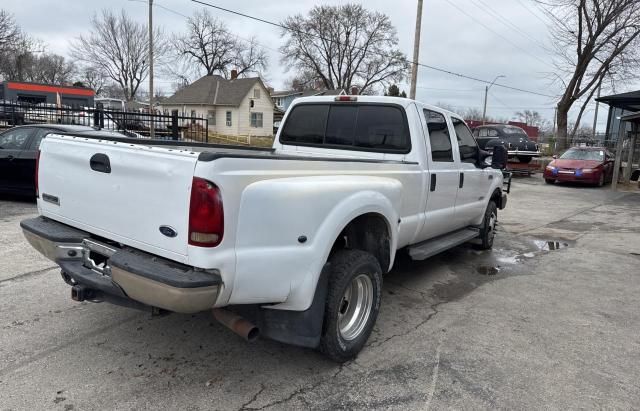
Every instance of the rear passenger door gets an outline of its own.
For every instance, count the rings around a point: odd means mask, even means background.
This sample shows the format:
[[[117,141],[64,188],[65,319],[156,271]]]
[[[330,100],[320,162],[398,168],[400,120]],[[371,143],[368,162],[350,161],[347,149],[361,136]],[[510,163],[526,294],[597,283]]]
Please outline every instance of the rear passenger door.
[[[454,230],[455,203],[458,189],[459,178],[458,167],[454,156],[453,141],[454,134],[450,130],[444,114],[433,110],[424,109],[423,113],[426,127],[425,132],[426,137],[427,157],[429,168],[429,176],[427,180],[428,190],[427,202],[425,212],[425,222],[417,239],[423,241]]]
[[[452,124],[455,134],[455,138],[458,149],[459,161],[459,183],[455,206],[455,220],[457,226],[462,227],[479,224],[478,218],[483,217],[486,200],[487,189],[490,184],[488,178],[490,174],[486,172],[478,166],[478,146],[471,132],[465,122],[461,118],[451,117]]]

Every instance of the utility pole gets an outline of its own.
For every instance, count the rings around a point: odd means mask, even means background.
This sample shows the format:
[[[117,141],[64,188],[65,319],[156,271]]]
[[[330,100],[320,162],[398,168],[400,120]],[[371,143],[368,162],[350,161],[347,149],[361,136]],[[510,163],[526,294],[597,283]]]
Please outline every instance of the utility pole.
[[[154,93],[153,76],[154,78],[153,69],[153,23],[152,16],[153,0],[149,0],[149,24],[148,22],[149,30],[149,88],[149,130],[151,139],[154,139],[155,135],[155,120],[153,115],[154,113]]]
[[[487,86],[485,86],[484,106],[483,110],[482,123],[484,125],[486,121],[486,116],[487,104],[488,94],[489,90],[499,78],[504,78],[507,76],[503,75],[499,75]]]
[[[489,87],[487,86],[485,86],[484,104],[483,106],[482,125],[484,125],[486,121],[486,115],[487,103]]]
[[[599,83],[596,101],[596,105],[595,109],[593,127],[592,134],[595,141],[598,116],[599,103],[598,99],[600,98],[601,94],[601,86],[602,82]]]
[[[414,43],[412,69],[410,89],[410,99],[416,99],[416,90],[418,67],[419,54],[421,31],[422,9],[423,4],[423,0],[418,0],[416,21]]]

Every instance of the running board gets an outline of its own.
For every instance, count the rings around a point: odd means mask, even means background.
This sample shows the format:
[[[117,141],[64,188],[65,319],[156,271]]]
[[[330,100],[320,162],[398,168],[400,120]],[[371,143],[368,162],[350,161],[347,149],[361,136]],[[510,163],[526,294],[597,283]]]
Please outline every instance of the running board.
[[[408,247],[410,257],[414,260],[423,260],[445,251],[459,245],[476,238],[479,236],[479,229],[473,228],[465,228],[455,232],[431,239]]]

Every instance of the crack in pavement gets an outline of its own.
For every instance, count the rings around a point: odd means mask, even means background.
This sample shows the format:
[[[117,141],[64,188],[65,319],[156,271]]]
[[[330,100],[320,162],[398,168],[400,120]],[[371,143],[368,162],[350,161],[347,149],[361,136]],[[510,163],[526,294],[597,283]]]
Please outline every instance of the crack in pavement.
[[[25,273],[19,274],[13,277],[1,280],[0,279],[0,284],[7,282],[24,279],[26,277],[34,276],[37,275],[45,273],[53,269],[59,268],[60,267],[56,265],[50,267]]]
[[[317,382],[309,386],[305,386],[301,387],[286,397],[272,402],[258,408],[248,407],[252,402],[256,401],[259,394],[263,392],[264,387],[247,403],[243,404],[239,411],[259,411],[273,406],[285,404],[297,396],[312,392],[327,381],[335,378],[344,371],[345,368],[356,361],[352,360],[339,365],[339,369],[332,375],[328,377],[322,378]]]
[[[37,353],[24,360],[15,362],[15,363],[4,368],[0,369],[0,377],[4,376],[8,374],[46,357],[58,351],[68,348],[73,345],[86,339],[91,338],[102,333],[103,333],[139,318],[141,313],[137,313],[126,318],[118,321],[118,322],[75,337],[71,339]]]
[[[440,300],[430,305],[431,313],[425,317],[422,321],[417,324],[412,328],[401,333],[391,335],[383,340],[373,342],[367,346],[371,348],[376,348],[381,346],[385,344],[391,340],[395,338],[405,336],[410,334],[414,332],[429,321],[436,315],[439,313],[438,306],[447,302],[446,300]],[[423,300],[428,300],[425,292],[407,287],[401,284],[396,283],[388,281],[388,283],[400,288],[419,294]]]
[[[242,406],[238,409],[241,411],[249,410],[253,410],[254,408],[247,407],[251,404],[256,401],[258,396],[265,390],[265,386],[261,383],[260,385],[261,387],[252,397],[249,401],[241,405]]]

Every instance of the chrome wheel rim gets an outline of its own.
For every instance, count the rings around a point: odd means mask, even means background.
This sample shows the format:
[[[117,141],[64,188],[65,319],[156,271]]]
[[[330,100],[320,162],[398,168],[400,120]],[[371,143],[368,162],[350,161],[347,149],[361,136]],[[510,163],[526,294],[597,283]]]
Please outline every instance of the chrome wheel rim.
[[[495,230],[497,222],[497,216],[495,212],[492,212],[490,216],[488,227],[488,238],[490,242],[492,242],[495,236]]]
[[[373,305],[373,285],[370,277],[364,274],[360,274],[353,278],[344,293],[339,306],[338,313],[338,330],[341,337],[345,340],[352,340],[358,337],[364,329],[368,321]]]

